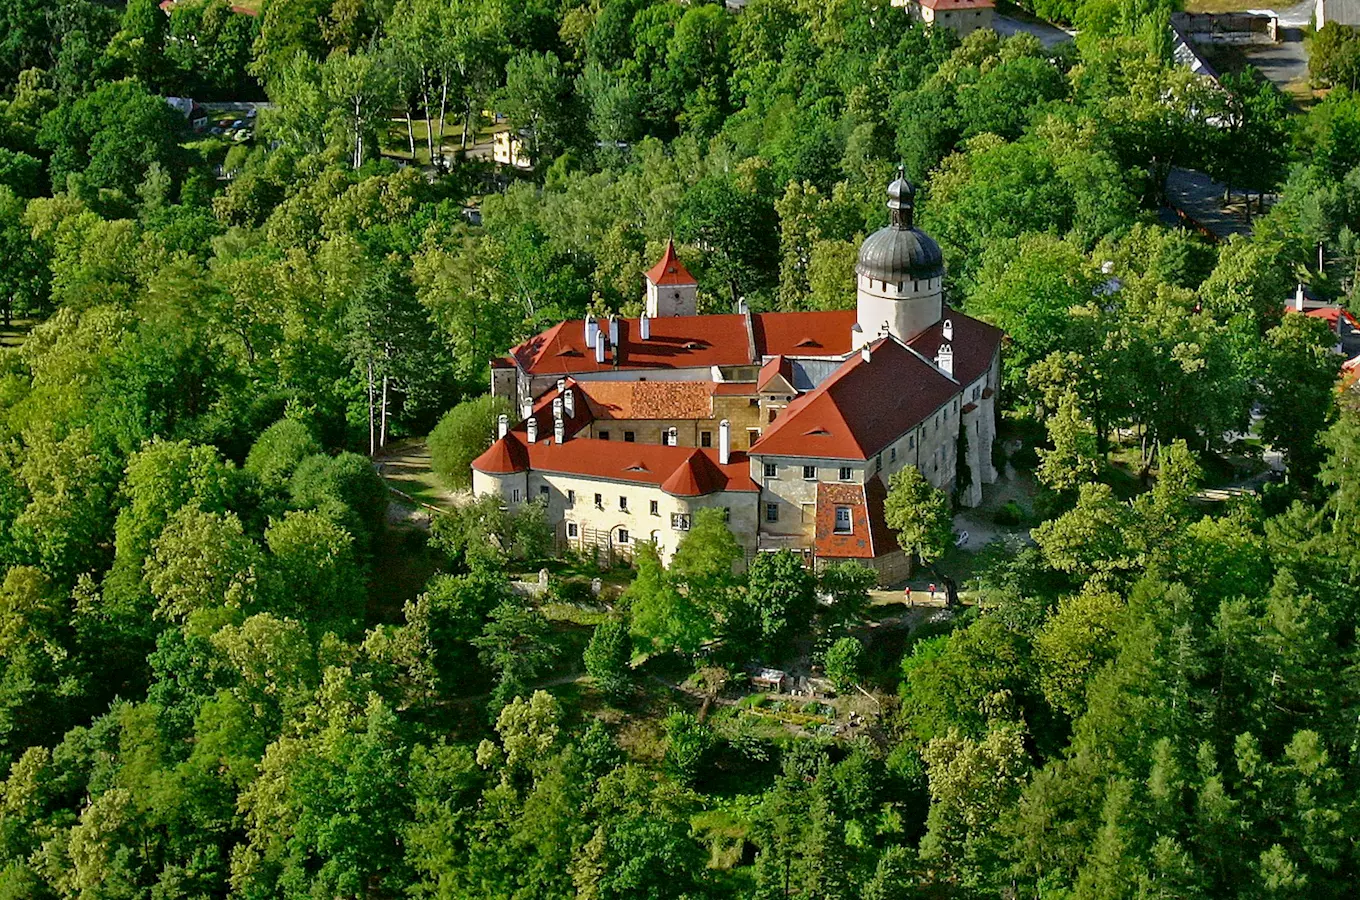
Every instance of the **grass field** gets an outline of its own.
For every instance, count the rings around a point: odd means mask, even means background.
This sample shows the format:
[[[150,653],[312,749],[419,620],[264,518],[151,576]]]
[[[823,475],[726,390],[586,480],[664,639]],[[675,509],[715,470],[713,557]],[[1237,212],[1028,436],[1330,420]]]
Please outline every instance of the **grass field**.
[[[10,327],[6,328],[0,325],[0,346],[13,347],[21,345],[34,325],[36,321],[25,319],[14,319]]]
[[[1192,13],[1223,13],[1244,11],[1253,7],[1242,0],[1187,0],[1184,11]]]

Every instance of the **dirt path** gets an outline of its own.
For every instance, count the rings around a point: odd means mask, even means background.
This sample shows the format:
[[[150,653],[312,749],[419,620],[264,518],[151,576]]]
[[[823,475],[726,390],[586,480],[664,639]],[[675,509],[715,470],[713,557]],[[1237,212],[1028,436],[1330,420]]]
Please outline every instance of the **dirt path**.
[[[459,495],[445,488],[439,481],[432,470],[430,452],[424,439],[408,439],[388,445],[374,460],[374,466],[390,487],[412,506],[424,506],[439,510],[451,509],[459,503]]]

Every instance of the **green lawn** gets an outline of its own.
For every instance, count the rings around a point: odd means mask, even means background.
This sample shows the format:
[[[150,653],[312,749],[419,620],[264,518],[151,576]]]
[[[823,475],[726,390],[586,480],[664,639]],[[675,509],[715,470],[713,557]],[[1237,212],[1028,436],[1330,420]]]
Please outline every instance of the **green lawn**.
[[[404,117],[393,117],[388,123],[380,138],[380,146],[385,154],[395,157],[411,159],[409,137]],[[412,130],[415,136],[416,152],[414,159],[419,165],[429,165],[431,161],[428,148],[426,123],[421,116],[412,119]],[[443,145],[446,153],[456,152],[462,148],[462,122],[448,117],[443,133]],[[469,147],[476,143],[490,141],[494,130],[490,128],[480,128],[469,137]],[[439,135],[436,130],[435,138],[436,150],[439,145]],[[439,124],[432,119],[431,127],[437,129]]]
[[[442,509],[450,509],[455,501],[455,494],[446,488],[436,476],[431,467],[429,448],[423,438],[394,441],[377,457],[381,474],[390,486],[408,495],[420,503]]]

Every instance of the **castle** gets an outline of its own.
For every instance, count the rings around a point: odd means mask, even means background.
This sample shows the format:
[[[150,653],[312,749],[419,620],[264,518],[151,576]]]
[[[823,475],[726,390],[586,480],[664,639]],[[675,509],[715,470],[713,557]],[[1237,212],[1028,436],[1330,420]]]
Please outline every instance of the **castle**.
[[[889,224],[863,241],[857,260],[857,308],[843,311],[697,315],[697,283],[668,243],[663,258],[645,275],[646,309],[640,318],[566,321],[524,342],[491,364],[491,389],[520,410],[516,425],[502,416],[494,444],[473,462],[473,492],[499,494],[508,505],[541,500],[563,546],[627,556],[636,542],[652,540],[667,561],[700,509],[721,507],[747,555],[784,548],[800,553],[810,565],[853,559],[875,569],[884,584],[907,577],[911,563],[883,521],[888,477],[912,464],[936,487],[955,491],[966,506],[981,502],[982,485],[994,482],[995,395],[998,388],[1000,331],[942,304],[943,259],[938,244],[913,224],[913,187],[901,176],[888,189]]]

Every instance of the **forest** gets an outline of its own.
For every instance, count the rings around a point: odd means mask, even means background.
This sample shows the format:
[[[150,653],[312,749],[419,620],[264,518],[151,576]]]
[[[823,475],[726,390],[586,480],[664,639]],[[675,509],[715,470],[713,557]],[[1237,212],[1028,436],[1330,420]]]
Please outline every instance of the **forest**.
[[[1340,360],[1324,321],[1282,312],[1298,285],[1352,308],[1360,262],[1360,99],[1339,75],[1302,110],[1249,69],[1209,82],[1173,62],[1164,0],[1047,1],[1028,10],[1080,28],[1077,40],[1046,48],[1033,36],[923,29],[887,0],[752,0],[739,12],[695,0],[208,0],[0,1],[0,898],[868,898],[1350,897],[1360,873],[1360,395],[1336,386]],[[538,571],[552,549],[541,516],[480,501],[434,515],[427,532],[394,529],[391,493],[369,458],[378,443],[439,433],[463,462],[491,441],[488,359],[563,318],[640,309],[641,275],[672,235],[699,280],[703,311],[851,308],[857,245],[886,220],[882,191],[900,164],[918,186],[919,222],[944,248],[949,303],[1006,329],[1003,435],[1041,484],[1023,538],[984,551],[967,605],[894,638],[874,633],[865,571],[849,564],[808,572],[788,553],[763,555],[737,577],[738,549],[721,516],[701,516],[668,567],[643,546],[631,568],[600,572],[584,560],[552,560],[604,582],[599,604],[575,581],[531,601],[508,575]],[[758,700],[729,700],[749,659],[775,660],[809,647],[844,693],[871,696],[880,713],[851,739],[781,725]],[[1159,218],[1172,168],[1201,170],[1240,198],[1250,232],[1218,243]],[[927,564],[948,544],[948,499],[903,489],[894,527]],[[1286,467],[1260,490],[1206,503],[1250,433]],[[198,130],[166,97],[259,106],[252,135]],[[472,152],[500,117],[521,137],[532,168],[508,174]]]

